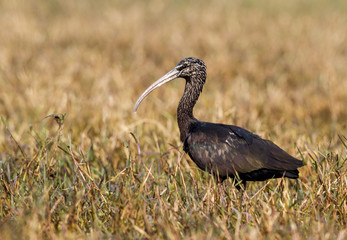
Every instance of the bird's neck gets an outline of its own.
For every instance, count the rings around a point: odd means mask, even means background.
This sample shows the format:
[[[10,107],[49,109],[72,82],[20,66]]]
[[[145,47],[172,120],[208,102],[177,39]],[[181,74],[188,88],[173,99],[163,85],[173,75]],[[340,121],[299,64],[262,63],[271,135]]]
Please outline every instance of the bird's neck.
[[[177,109],[177,118],[178,124],[180,131],[180,139],[183,143],[186,138],[188,134],[189,128],[191,124],[198,121],[198,120],[194,118],[193,113],[193,109],[197,101],[202,90],[203,84],[199,85],[200,84],[194,85],[191,81],[187,81],[186,83],[184,92]]]

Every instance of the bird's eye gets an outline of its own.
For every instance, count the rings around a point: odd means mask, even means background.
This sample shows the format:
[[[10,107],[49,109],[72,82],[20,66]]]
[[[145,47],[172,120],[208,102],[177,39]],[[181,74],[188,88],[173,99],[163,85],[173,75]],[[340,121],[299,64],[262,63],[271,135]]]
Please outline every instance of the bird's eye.
[[[184,69],[185,67],[182,63],[181,65],[179,65],[175,68],[180,71]]]

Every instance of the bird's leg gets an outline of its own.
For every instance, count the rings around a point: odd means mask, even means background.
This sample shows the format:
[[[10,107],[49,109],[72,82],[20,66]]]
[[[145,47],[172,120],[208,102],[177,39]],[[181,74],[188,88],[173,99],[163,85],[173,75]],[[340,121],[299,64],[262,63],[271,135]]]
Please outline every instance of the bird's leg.
[[[243,180],[239,180],[241,181],[241,184],[238,184],[236,187],[239,191],[241,195],[239,199],[240,211],[241,211],[242,204],[243,205],[245,204],[245,200],[246,188],[247,182]]]
[[[238,191],[240,191],[244,189],[246,189],[246,181],[245,181],[241,179],[237,176],[235,177],[234,178],[234,184]]]
[[[246,190],[247,184],[247,183],[248,182],[244,181],[242,182],[245,190]]]
[[[244,200],[248,200],[248,196],[246,191],[247,183],[246,181],[242,181],[243,186],[241,187],[243,187],[242,196],[242,205],[245,205],[246,201]]]

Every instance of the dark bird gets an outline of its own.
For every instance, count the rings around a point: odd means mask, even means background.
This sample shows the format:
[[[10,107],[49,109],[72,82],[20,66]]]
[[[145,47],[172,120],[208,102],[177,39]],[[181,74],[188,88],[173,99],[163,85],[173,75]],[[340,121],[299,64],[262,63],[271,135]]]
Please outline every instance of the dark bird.
[[[189,57],[180,61],[175,68],[155,82],[140,96],[135,105],[134,110],[136,112],[141,102],[151,91],[172,80],[178,78],[184,78],[186,81],[185,89],[177,109],[177,119],[180,132],[180,138],[183,143],[183,149],[197,165],[200,169],[205,170],[215,175],[222,181],[229,177],[233,178],[238,177],[244,185],[248,181],[263,181],[272,178],[278,178],[285,177],[295,179],[299,177],[298,168],[303,166],[303,162],[293,157],[269,140],[265,140],[258,136],[240,127],[229,125],[204,122],[197,120],[193,115],[193,109],[203,88],[206,78],[206,67],[203,61],[194,57]]]

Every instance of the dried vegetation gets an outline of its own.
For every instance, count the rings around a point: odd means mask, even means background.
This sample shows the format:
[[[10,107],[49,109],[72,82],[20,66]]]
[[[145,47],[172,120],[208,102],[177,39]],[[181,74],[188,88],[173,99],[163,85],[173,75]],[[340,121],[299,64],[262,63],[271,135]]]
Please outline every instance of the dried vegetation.
[[[343,1],[255,1],[134,1],[2,0],[0,4],[0,114],[0,239],[117,239],[132,238],[203,239],[346,239],[346,219],[347,79],[347,4]],[[189,55],[203,59],[208,67],[208,79],[195,111],[197,119],[239,125],[275,142],[293,155],[304,160],[307,165],[300,169],[300,181],[280,180],[250,184],[242,200],[239,193],[229,180],[219,186],[212,176],[200,171],[183,152],[175,117],[177,104],[184,87],[184,81],[175,81],[151,94],[141,106],[137,114],[132,113],[135,100],[148,85],[168,71],[181,59]]]

